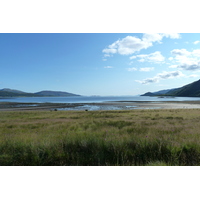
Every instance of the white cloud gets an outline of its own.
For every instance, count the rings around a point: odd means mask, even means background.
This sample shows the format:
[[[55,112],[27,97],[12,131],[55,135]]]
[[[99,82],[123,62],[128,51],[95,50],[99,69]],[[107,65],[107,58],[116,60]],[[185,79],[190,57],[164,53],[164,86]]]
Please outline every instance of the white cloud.
[[[194,43],[195,45],[199,43],[200,43],[200,41],[195,41]]]
[[[144,61],[148,62],[152,62],[156,63],[163,62],[165,59],[165,57],[158,51],[155,52],[150,54],[143,54],[135,56],[130,57],[130,59],[141,58],[137,61],[142,62],[146,62]]]
[[[110,66],[106,66],[103,68],[110,69],[115,67]]]
[[[143,35],[144,39],[146,39],[152,42],[157,42],[155,41],[160,42],[162,42],[160,41],[164,38],[162,37],[165,37],[173,39],[180,39],[181,37],[179,33],[147,33]]]
[[[120,39],[116,41],[103,50],[102,52],[106,54],[113,54],[117,53],[121,55],[130,55],[143,49],[146,49],[152,46],[154,42],[159,42],[160,44],[163,38],[164,37],[168,37],[172,39],[176,39],[180,38],[180,34],[169,34],[151,33],[144,33],[142,39],[141,39],[134,36],[128,36],[122,39]]]
[[[129,55],[135,53],[136,51],[140,51],[141,49],[145,49],[152,45],[152,43],[146,42],[138,38],[132,36],[128,36],[126,37],[121,40],[116,41],[116,42],[109,46],[109,50],[111,48],[115,48],[116,52],[115,53],[117,52],[122,55]]]
[[[173,71],[169,72],[166,72],[160,73],[155,76],[152,78],[148,78],[141,81],[140,80],[136,80],[136,82],[138,82],[142,84],[146,84],[159,82],[160,80],[165,79],[176,78],[184,76],[182,72],[180,71]]]
[[[150,43],[155,42],[161,42],[161,41],[163,37],[163,35],[158,33],[147,33],[143,34],[143,40]]]
[[[127,68],[128,71],[137,71],[137,68],[133,67],[131,68]]]
[[[154,67],[147,67],[143,68],[140,68],[139,72],[140,71],[147,72],[155,70],[154,69]]]
[[[196,49],[190,52],[185,49],[175,49],[171,51],[171,54],[174,56],[172,60],[175,62],[175,65],[172,65],[168,67],[171,68],[178,68],[184,70],[189,70],[191,71],[196,70],[200,70],[200,60],[199,62],[200,54],[200,49]]]

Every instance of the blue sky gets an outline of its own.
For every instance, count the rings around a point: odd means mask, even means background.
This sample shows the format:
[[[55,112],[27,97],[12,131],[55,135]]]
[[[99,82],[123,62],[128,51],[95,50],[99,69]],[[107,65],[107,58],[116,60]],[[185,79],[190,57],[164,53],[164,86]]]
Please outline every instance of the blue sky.
[[[35,92],[43,90],[49,90],[64,91],[82,95],[136,95],[160,90],[179,87],[192,82],[198,80],[200,75],[200,34],[196,33],[164,33],[89,33],[43,33],[39,34],[35,33],[0,33],[0,69],[1,73],[0,84],[0,88],[9,88],[21,90],[27,92]]]

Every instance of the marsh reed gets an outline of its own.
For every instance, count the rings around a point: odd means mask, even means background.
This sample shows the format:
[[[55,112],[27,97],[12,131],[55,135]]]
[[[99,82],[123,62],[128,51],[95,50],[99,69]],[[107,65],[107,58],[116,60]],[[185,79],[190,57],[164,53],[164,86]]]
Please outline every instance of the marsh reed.
[[[56,111],[22,111],[0,112],[0,165],[3,166],[66,166],[187,166],[200,165],[200,110],[196,109],[172,109],[170,110],[138,110],[104,111]]]

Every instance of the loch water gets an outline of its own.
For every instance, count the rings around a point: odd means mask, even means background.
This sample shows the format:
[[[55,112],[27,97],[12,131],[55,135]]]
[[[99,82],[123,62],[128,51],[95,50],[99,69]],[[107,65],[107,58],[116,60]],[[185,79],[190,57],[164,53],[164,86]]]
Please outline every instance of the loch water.
[[[67,97],[26,97],[6,98],[0,98],[0,102],[8,102],[27,103],[99,103],[113,101],[160,101],[158,102],[167,101],[200,101],[200,97],[162,97],[164,98],[158,97],[138,96],[71,96]]]

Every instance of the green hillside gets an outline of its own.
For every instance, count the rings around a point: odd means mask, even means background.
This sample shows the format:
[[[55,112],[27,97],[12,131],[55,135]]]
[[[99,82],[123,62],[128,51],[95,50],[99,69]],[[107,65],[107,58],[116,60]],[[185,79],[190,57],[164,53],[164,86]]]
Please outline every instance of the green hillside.
[[[200,80],[199,80],[197,81],[196,81],[192,83],[191,83],[179,88],[175,88],[170,90],[163,90],[156,92],[148,92],[140,96],[169,96],[186,97],[200,97]]]
[[[167,93],[165,94],[168,95],[174,96],[187,97],[200,97],[200,80],[199,80],[197,81],[196,81],[192,83],[189,84],[177,89],[170,91]]]

